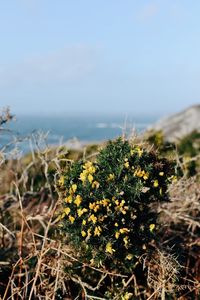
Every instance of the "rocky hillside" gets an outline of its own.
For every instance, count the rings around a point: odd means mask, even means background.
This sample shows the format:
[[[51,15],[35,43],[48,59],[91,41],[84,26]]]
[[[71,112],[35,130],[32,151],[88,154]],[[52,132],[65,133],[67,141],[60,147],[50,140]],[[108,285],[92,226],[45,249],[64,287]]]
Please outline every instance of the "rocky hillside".
[[[165,140],[172,142],[176,141],[195,130],[200,132],[200,103],[199,105],[195,105],[188,108],[181,112],[160,120],[150,128],[157,131],[162,130],[164,135]]]

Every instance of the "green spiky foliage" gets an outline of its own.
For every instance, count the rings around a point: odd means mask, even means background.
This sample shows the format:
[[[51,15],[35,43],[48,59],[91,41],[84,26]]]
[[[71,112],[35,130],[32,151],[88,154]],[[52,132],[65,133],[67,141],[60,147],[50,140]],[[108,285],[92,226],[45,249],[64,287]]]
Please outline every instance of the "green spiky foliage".
[[[180,156],[183,157],[183,161],[185,165],[185,170],[187,173],[187,174],[189,177],[197,174],[200,167],[200,160],[198,156],[200,152],[200,133],[196,131],[193,131],[192,133],[182,138],[178,144],[177,149]]]
[[[155,237],[157,228],[156,221],[157,215],[151,211],[150,206],[154,203],[167,200],[167,186],[172,174],[172,168],[170,164],[166,159],[158,158],[155,152],[146,150],[140,146],[131,144],[127,141],[120,139],[108,143],[106,147],[97,155],[95,162],[81,160],[77,162],[72,163],[67,170],[64,170],[58,181],[58,189],[63,205],[63,210],[60,215],[62,232],[67,234],[72,245],[78,249],[79,255],[82,260],[95,266],[104,266],[118,270],[129,271],[137,264],[138,258],[147,251],[150,243]]]

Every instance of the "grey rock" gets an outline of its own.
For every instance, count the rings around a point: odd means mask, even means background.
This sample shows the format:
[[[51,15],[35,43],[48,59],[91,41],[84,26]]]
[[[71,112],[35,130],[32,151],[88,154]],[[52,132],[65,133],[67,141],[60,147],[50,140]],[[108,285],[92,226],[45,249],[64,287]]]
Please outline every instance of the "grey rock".
[[[171,142],[175,142],[180,139],[189,134],[193,131],[197,131],[200,132],[200,104],[196,105],[194,105],[188,108],[181,112],[168,117],[162,119],[153,125],[148,129],[158,131],[162,130],[164,137],[165,140]]]

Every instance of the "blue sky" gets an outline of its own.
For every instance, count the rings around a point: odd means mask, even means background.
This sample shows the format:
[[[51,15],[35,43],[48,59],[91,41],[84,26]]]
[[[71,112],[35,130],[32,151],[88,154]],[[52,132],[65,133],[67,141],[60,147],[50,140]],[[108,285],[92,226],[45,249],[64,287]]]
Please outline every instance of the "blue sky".
[[[200,0],[176,0],[145,1],[131,0],[8,0],[0,2],[0,108],[9,104],[13,112],[18,114],[65,113],[123,113],[166,114],[180,110],[190,105],[200,103]]]

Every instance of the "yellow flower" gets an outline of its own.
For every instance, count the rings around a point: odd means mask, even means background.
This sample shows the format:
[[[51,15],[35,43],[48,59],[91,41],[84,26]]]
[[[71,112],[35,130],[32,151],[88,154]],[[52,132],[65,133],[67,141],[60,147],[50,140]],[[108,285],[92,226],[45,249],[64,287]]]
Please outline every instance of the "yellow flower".
[[[89,209],[93,210],[96,204],[95,202],[93,203],[90,202],[89,205]]]
[[[79,217],[81,217],[83,214],[84,213],[83,209],[78,209],[77,212]]]
[[[75,218],[74,217],[70,215],[69,217],[69,221],[73,224],[75,220]]]
[[[120,235],[120,232],[117,231],[115,234],[116,239],[118,239]]]
[[[115,204],[118,205],[119,205],[119,200],[115,200]]]
[[[65,198],[65,202],[67,203],[71,203],[72,201],[72,196],[70,194],[69,196]]]
[[[123,199],[120,204],[121,208],[125,203],[125,200]]]
[[[145,171],[142,171],[141,168],[140,168],[136,169],[136,171],[134,172],[134,176],[141,177],[143,177],[145,175]]]
[[[88,221],[91,221],[95,224],[97,222],[97,218],[96,215],[95,217],[93,213],[88,219]]]
[[[75,193],[77,189],[77,185],[75,184],[74,183],[71,187],[73,192]]]
[[[93,180],[90,179],[92,175],[90,174],[94,174],[96,170],[95,167],[94,167],[92,162],[89,161],[85,163],[83,167],[86,170],[82,170],[84,171],[80,174],[80,178],[84,183],[87,177],[88,179],[90,182],[90,183],[94,180],[92,179]]]
[[[67,215],[69,215],[70,211],[71,211],[69,207],[68,207],[64,209],[64,213]]]
[[[122,296],[122,300],[130,300],[133,295],[134,294],[126,292],[125,295]]]
[[[127,168],[128,170],[129,166],[129,162],[128,161],[124,163],[125,168]]]
[[[155,224],[150,224],[149,227],[151,233],[155,228]]]
[[[94,208],[94,212],[97,212],[99,210],[100,206],[98,205],[97,204]]]
[[[105,207],[108,205],[109,201],[109,199],[104,199],[102,200],[101,201],[101,202],[104,208]]]
[[[59,185],[63,186],[64,184],[64,180],[65,180],[64,176],[61,176],[58,181]]]
[[[149,173],[147,172],[143,175],[143,179],[146,180],[149,178]]]
[[[93,180],[94,179],[92,175],[90,173],[88,176],[88,180],[91,184]]]
[[[92,167],[88,168],[88,172],[92,174],[94,174],[96,170],[94,166],[90,166]]]
[[[94,167],[92,162],[89,161],[85,163],[83,167],[84,169],[88,171],[88,173],[93,173],[91,174],[95,173],[96,170],[95,167]]]
[[[134,155],[135,151],[134,149],[131,149],[130,153],[132,157]]]
[[[140,147],[135,147],[133,150],[132,148],[130,152],[131,154],[132,157],[135,153],[138,153],[139,157],[141,157],[143,153],[143,149],[140,148]]]
[[[79,195],[77,195],[74,202],[77,206],[77,207],[80,206],[80,205],[82,201],[82,197]]]
[[[84,183],[86,181],[87,177],[88,174],[86,170],[84,170],[80,175],[79,179]]]
[[[118,227],[118,223],[116,221],[114,225],[116,227]]]
[[[128,244],[128,237],[127,236],[123,238],[123,239],[125,246],[125,248]]]
[[[92,188],[94,188],[98,189],[100,185],[99,182],[95,181],[92,183]]]
[[[83,168],[87,169],[91,167],[92,166],[92,162],[91,161],[87,161],[84,165]]]
[[[131,231],[127,228],[122,228],[119,230],[121,234],[127,233]]]
[[[96,226],[98,227],[95,227],[94,234],[94,236],[100,236],[102,230],[100,226]]]
[[[85,231],[81,231],[81,234],[84,238],[86,236],[86,232]]]
[[[141,157],[143,153],[143,149],[140,149],[138,146],[138,149],[137,149],[139,157]]]
[[[82,225],[86,225],[86,220],[83,220],[82,223]]]
[[[128,254],[126,257],[127,260],[130,260],[134,257],[133,256],[132,254]]]
[[[156,187],[160,186],[159,185],[158,180],[154,180],[153,186]]]
[[[58,221],[64,218],[65,217],[65,213],[62,213],[62,214],[58,216]]]
[[[159,172],[159,175],[162,176],[164,175],[164,172]]]
[[[110,181],[114,180],[115,177],[114,174],[109,174],[108,179],[106,180]]]
[[[112,245],[109,241],[106,246],[106,250],[105,251],[110,254],[112,255],[114,251],[115,253],[115,251],[112,247]]]

